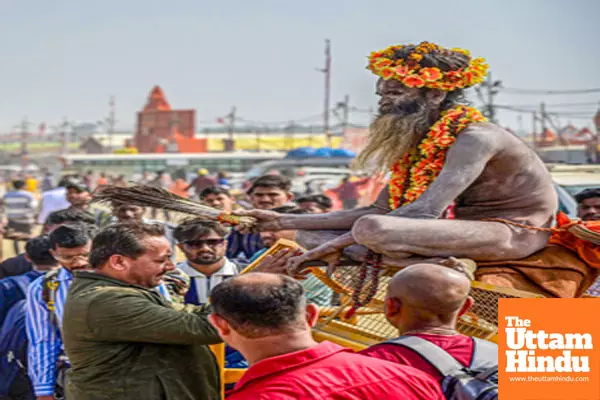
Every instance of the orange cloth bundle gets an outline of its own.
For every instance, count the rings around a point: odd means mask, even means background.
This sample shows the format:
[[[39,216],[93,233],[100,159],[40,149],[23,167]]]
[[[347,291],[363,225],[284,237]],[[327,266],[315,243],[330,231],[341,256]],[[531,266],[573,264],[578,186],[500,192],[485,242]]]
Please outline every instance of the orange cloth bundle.
[[[588,221],[572,220],[562,212],[557,215],[557,225],[552,229],[548,245],[543,249],[521,260],[488,262],[478,262],[478,268],[476,274],[476,279],[486,283],[538,293],[548,297],[557,297],[568,298],[581,296],[594,281],[600,270],[600,221]]]
[[[600,246],[584,238],[580,237],[581,235],[590,236],[598,235],[597,241],[600,241],[600,221],[573,221],[561,211],[557,217],[557,229],[552,232],[549,243],[562,246],[567,248],[578,254],[579,257],[590,267],[600,269]],[[578,236],[574,231],[581,232]],[[587,227],[588,232],[585,232]]]
[[[475,279],[482,282],[499,286],[512,288],[542,295],[548,297],[569,298],[580,297],[596,279],[599,269],[589,267],[586,262],[581,259],[578,254],[563,246],[551,244],[543,249],[521,260],[507,261],[478,261]]]

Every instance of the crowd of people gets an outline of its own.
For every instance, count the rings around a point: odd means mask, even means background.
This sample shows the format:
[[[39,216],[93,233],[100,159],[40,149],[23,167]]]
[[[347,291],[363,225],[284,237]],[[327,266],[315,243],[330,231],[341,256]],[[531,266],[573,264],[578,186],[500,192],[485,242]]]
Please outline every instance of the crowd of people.
[[[0,350],[3,358],[0,369],[9,379],[0,388],[1,399],[38,399],[65,398],[67,391],[73,399],[130,398],[135,393],[146,398],[160,398],[164,392],[177,398],[218,398],[220,383],[216,363],[207,346],[225,341],[227,367],[250,368],[229,395],[232,399],[255,399],[261,392],[279,398],[316,398],[337,393],[343,398],[383,398],[384,393],[409,399],[441,399],[440,384],[444,377],[428,358],[399,340],[375,345],[358,354],[331,343],[315,343],[310,333],[318,315],[318,308],[337,304],[335,293],[313,275],[297,281],[287,276],[286,262],[300,252],[287,250],[265,257],[253,273],[237,276],[249,264],[260,258],[278,239],[296,240],[296,229],[244,233],[198,217],[175,223],[145,218],[148,210],[131,204],[112,203],[110,210],[92,205],[92,190],[81,180],[66,177],[42,196],[42,203],[59,209],[34,218],[36,199],[17,181],[3,199],[10,229],[23,224],[30,235],[37,220],[43,222],[41,234],[28,239],[23,253],[16,245],[17,255],[0,263]],[[456,333],[457,318],[471,308],[468,275],[443,265],[419,264],[400,271],[390,283],[384,315],[402,336],[416,336],[443,349],[466,368],[477,361],[480,370],[497,364],[495,349],[480,350],[491,345]],[[331,200],[320,193],[294,199],[289,178],[278,175],[266,175],[255,179],[246,194],[253,209],[276,211],[280,215],[320,214],[331,211]],[[240,208],[227,187],[212,184],[199,191],[199,201],[228,213]],[[600,190],[592,189],[577,195],[580,219],[589,220],[600,219]],[[57,201],[56,191],[64,192],[64,201]],[[473,354],[485,354],[486,360],[475,360]],[[186,260],[176,263],[177,250]]]
[[[587,267],[587,259],[559,242],[549,247],[549,231],[555,220],[568,218],[557,212],[558,200],[546,167],[530,148],[501,127],[488,123],[479,111],[462,103],[463,89],[484,81],[488,65],[464,51],[427,43],[393,46],[371,54],[368,68],[378,75],[379,115],[371,126],[369,141],[357,159],[359,165],[372,164],[379,172],[391,170],[390,181],[374,203],[359,208],[355,188],[346,179],[339,190],[346,210],[330,213],[333,200],[319,193],[295,199],[289,178],[271,173],[249,182],[242,200],[232,194],[223,175],[218,181],[202,169],[192,182],[172,180],[167,173],[144,174],[141,181],[189,197],[222,211],[256,219],[253,227],[230,228],[198,217],[176,221],[167,213],[158,221],[158,211],[114,200],[109,210],[93,205],[92,186],[127,185],[124,177],[109,182],[103,173],[94,183],[91,176],[63,179],[55,186],[47,182],[37,217],[38,200],[23,181],[16,180],[3,200],[8,229],[27,239],[24,254],[16,243],[14,256],[0,265],[0,399],[30,400],[220,399],[222,383],[218,363],[209,345],[226,344],[226,366],[248,368],[226,397],[230,399],[349,399],[464,400],[497,398],[498,349],[495,344],[458,333],[458,319],[474,306],[470,291],[474,271],[455,256],[476,262],[480,281],[498,284],[485,278],[506,279],[503,286],[535,292],[573,279],[564,270],[573,263],[563,261],[540,270],[539,287],[503,266],[553,251]],[[328,341],[315,342],[312,329],[318,323],[320,307],[338,306],[340,299],[322,280],[301,274],[308,262],[327,262],[331,274],[345,274],[339,263],[343,255],[377,272],[382,265],[399,269],[387,285],[382,317],[399,332],[397,337],[358,352]],[[576,196],[581,220],[600,220],[600,189],[590,189]],[[279,239],[295,240],[303,249],[264,254]],[[496,263],[494,273],[480,275],[486,262]],[[359,278],[376,288],[378,281],[364,273]],[[548,297],[578,297],[569,292]],[[34,233],[36,222],[43,226],[40,235]],[[597,277],[585,269],[581,276]],[[242,274],[251,262],[255,268]]]
[[[194,218],[184,220],[177,224],[145,218],[148,210],[131,204],[113,203],[109,210],[92,204],[92,189],[80,177],[63,177],[55,187],[48,187],[41,197],[41,212],[37,215],[37,200],[16,181],[3,200],[10,227],[28,235],[23,253],[15,240],[15,256],[0,263],[0,350],[2,354],[1,373],[9,378],[0,386],[2,399],[45,399],[70,397],[75,399],[128,398],[134,394],[148,398],[160,398],[162,392],[173,393],[175,398],[217,398],[219,394],[219,377],[214,360],[206,345],[220,342],[228,336],[221,332],[217,321],[234,321],[213,313],[215,329],[207,319],[211,311],[208,300],[216,290],[234,279],[249,263],[254,261],[279,239],[295,240],[295,230],[243,234],[212,221]],[[247,192],[247,200],[253,208],[276,211],[283,214],[326,213],[332,208],[331,200],[322,194],[293,198],[290,179],[280,175],[266,175],[254,180]],[[298,282],[286,301],[293,305],[297,324],[309,335],[311,322],[302,320],[305,305],[315,315],[317,307],[332,305],[333,292],[315,277]],[[198,192],[199,201],[227,213],[240,207],[227,186],[211,185]],[[424,393],[437,390],[424,376],[408,374],[383,363],[390,380],[382,390],[406,379],[405,390]],[[227,365],[246,368],[256,362],[237,343],[225,341],[233,346],[227,348]],[[257,270],[277,276],[290,253],[264,259]],[[276,293],[291,282],[267,277],[265,290]],[[365,361],[365,379],[376,379],[378,361]],[[264,308],[253,317],[269,321],[271,311]],[[410,382],[421,382],[427,389],[407,389]],[[341,350],[329,343],[327,351],[337,353]],[[184,256],[184,261],[176,263],[177,250]],[[35,235],[36,222],[42,225],[40,235]],[[347,356],[348,360],[368,358],[359,355]],[[317,344],[303,340],[311,349]],[[283,333],[289,328],[285,323],[280,327]],[[346,381],[344,390],[351,390]]]

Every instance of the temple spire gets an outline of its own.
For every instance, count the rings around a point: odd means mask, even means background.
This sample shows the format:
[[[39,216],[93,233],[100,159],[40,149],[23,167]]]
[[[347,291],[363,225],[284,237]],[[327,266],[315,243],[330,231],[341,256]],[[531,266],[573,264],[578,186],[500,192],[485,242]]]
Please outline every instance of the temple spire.
[[[157,84],[152,90],[148,98],[147,104],[146,104],[143,111],[167,111],[171,110],[171,108],[165,97],[163,92],[161,88]]]

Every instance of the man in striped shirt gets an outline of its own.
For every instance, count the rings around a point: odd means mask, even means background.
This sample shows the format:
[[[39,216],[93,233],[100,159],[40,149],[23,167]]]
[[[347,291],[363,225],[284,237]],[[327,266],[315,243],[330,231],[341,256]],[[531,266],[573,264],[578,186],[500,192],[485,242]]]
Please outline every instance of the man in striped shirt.
[[[63,312],[68,290],[73,278],[73,271],[88,268],[91,248],[91,232],[89,227],[82,224],[61,226],[50,233],[50,239],[52,243],[51,253],[61,266],[59,269],[40,277],[31,283],[28,289],[27,302],[27,334],[29,342],[28,353],[28,370],[37,400],[49,400],[53,399],[60,367],[66,367],[67,360],[62,360],[64,353],[64,349],[61,332]]]
[[[20,340],[26,336],[26,330],[25,323],[27,314],[26,309],[26,298],[28,286],[39,277],[58,266],[57,262],[50,252],[51,248],[51,241],[47,235],[42,235],[28,241],[25,247],[27,260],[31,262],[33,270],[21,275],[0,279],[0,342],[10,345],[0,350],[3,356],[12,354],[15,358],[7,357],[8,365],[0,369],[7,372],[7,376],[3,376],[0,371],[0,400],[30,400],[34,398],[33,389],[26,369],[27,363],[27,346],[15,343],[11,345],[5,342],[13,339]],[[17,374],[11,376],[11,371],[17,364],[19,367],[18,372],[13,370]],[[9,396],[4,398],[3,394]]]
[[[18,234],[31,235],[35,222],[35,215],[38,205],[36,200],[32,194],[25,190],[25,181],[21,180],[16,180],[12,182],[14,189],[5,194],[3,198],[4,207],[4,211],[8,221],[8,229]],[[18,241],[13,241],[15,254],[19,254],[20,252]]]

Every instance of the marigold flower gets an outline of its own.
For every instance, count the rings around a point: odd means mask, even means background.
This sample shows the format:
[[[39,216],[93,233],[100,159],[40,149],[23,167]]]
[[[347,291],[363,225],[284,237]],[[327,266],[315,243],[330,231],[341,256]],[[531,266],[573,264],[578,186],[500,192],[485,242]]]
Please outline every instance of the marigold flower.
[[[434,82],[442,78],[442,74],[440,70],[437,68],[424,68],[420,70],[420,76],[427,82]]]
[[[418,187],[422,187],[426,189],[430,182],[430,178],[426,176],[417,176],[413,181],[414,185]],[[420,192],[417,190],[415,190],[416,193]]]
[[[448,147],[452,145],[455,141],[456,139],[453,137],[444,137],[440,138],[436,141],[439,146],[444,147]]]
[[[431,153],[435,150],[437,146],[434,140],[431,141],[427,141],[421,144],[420,147],[421,151],[427,153]]]
[[[469,71],[465,71],[463,74],[463,83],[468,84],[472,84],[472,82],[474,78],[473,74]]]
[[[460,53],[465,55],[470,56],[470,52],[468,50],[460,48],[451,48],[450,50],[454,52]]]
[[[409,192],[408,192],[404,195],[405,201],[404,205],[405,204],[415,201],[417,198],[417,193],[414,192],[416,191],[411,191]]]
[[[459,71],[449,71],[445,73],[445,78],[450,82],[455,81],[461,79],[462,75],[462,71],[458,70]]]
[[[435,142],[435,140],[436,140],[447,135],[448,135],[447,127],[446,129],[445,127],[442,129],[431,130],[428,136],[429,137]]]
[[[408,67],[403,65],[402,65],[395,68],[394,69],[395,72],[398,76],[403,77],[409,74],[410,71]]]
[[[433,89],[443,89],[443,84],[440,82],[431,82],[427,84],[427,87]]]
[[[384,80],[388,80],[392,78],[392,76],[393,78],[395,73],[393,68],[389,67],[385,67],[379,70],[380,74],[380,75]]]
[[[420,88],[424,86],[425,82],[420,76],[412,74],[405,77],[402,81],[403,84],[409,87],[415,88]]]
[[[393,61],[391,59],[387,58],[383,58],[374,63],[374,66],[377,68],[382,68],[393,65]]]

